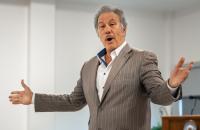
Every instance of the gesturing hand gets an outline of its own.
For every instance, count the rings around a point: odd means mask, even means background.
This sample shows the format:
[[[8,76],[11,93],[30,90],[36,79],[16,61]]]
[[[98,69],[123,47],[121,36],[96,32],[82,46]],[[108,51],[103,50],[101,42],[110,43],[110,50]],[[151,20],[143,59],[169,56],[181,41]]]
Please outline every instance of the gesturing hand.
[[[24,83],[24,80],[21,80],[21,84],[24,89],[24,91],[12,91],[10,96],[9,97],[9,98],[13,105],[14,104],[21,104],[28,105],[32,103],[32,97],[33,93],[29,87]]]
[[[183,67],[183,66],[185,59],[182,57],[181,57],[178,63],[175,67],[173,71],[171,73],[169,81],[169,85],[174,88],[178,87],[184,80],[185,82],[185,80],[188,76],[190,72],[191,68],[192,70],[193,62],[190,62],[187,66]]]

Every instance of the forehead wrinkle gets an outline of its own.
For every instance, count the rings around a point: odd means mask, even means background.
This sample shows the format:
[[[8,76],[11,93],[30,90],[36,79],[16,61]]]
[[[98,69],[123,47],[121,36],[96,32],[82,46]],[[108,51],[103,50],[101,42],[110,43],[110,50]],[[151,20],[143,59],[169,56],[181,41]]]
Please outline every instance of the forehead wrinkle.
[[[111,22],[112,22],[117,20],[113,18],[109,20],[108,23]],[[100,20],[99,20],[98,24],[103,24],[104,22]]]

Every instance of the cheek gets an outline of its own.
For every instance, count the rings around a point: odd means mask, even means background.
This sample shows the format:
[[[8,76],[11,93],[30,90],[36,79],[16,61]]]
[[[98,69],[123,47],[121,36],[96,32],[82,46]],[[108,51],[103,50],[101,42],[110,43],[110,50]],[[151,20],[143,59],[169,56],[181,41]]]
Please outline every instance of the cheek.
[[[125,34],[123,30],[119,30],[117,33],[118,38],[122,38],[126,35]]]
[[[102,41],[103,41],[103,38],[101,34],[98,34],[99,39]]]
[[[122,33],[121,32],[117,32],[116,35],[116,39],[121,39],[122,35]]]

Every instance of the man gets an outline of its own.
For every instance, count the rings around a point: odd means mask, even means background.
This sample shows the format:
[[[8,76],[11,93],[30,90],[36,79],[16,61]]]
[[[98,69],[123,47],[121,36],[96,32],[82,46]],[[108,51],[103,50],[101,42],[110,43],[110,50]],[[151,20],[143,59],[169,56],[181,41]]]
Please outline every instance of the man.
[[[89,124],[89,130],[150,130],[150,101],[162,105],[168,105],[181,98],[181,84],[187,77],[192,67],[193,61],[187,66],[183,68],[184,60],[182,57],[172,72],[169,79],[166,81],[163,80],[157,66],[157,58],[152,52],[142,51],[130,48],[125,39],[127,27],[127,24],[123,14],[123,11],[119,9],[113,9],[107,6],[103,6],[96,15],[95,20],[95,27],[98,35],[105,48],[94,57],[84,64],[81,70],[80,77],[74,90],[70,95],[50,95],[33,93],[27,85],[26,85],[22,79],[21,83],[24,88],[24,91],[13,91],[9,97],[11,102],[14,104],[23,104],[27,105],[34,103],[36,112],[65,111],[78,111],[86,105],[89,106],[90,115]]]

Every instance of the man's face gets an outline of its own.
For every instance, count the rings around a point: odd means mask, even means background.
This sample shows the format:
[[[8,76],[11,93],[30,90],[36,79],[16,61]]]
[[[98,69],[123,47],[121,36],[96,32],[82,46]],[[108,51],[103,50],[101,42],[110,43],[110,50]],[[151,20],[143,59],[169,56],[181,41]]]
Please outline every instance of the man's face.
[[[118,15],[112,12],[108,12],[101,14],[98,19],[98,28],[97,32],[100,39],[104,45],[104,46],[109,53],[118,47],[123,43],[125,39],[126,31],[121,23]]]

